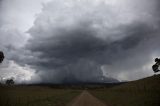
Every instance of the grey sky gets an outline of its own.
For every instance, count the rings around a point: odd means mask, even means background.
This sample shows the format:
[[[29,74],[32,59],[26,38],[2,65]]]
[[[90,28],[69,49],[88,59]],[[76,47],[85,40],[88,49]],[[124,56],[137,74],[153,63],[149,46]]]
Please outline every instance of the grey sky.
[[[160,37],[160,31],[159,6],[160,4],[159,0],[117,0],[47,0],[34,0],[36,1],[28,0],[29,1],[15,0],[11,1],[7,0],[2,0],[0,3],[0,49],[4,51],[6,55],[6,59],[1,66],[1,71],[0,72],[3,78],[14,77],[19,83],[24,82],[30,83],[35,82],[49,82],[53,83],[74,82],[109,82],[119,80],[133,80],[145,77],[153,74],[151,67],[154,62],[153,59],[160,55],[159,45]],[[10,70],[14,67],[14,70]]]

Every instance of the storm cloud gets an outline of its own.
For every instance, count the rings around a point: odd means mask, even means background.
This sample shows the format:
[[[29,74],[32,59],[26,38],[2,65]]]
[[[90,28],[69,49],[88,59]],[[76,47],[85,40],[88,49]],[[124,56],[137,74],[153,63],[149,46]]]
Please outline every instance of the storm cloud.
[[[36,79],[41,82],[59,83],[84,82],[114,82],[120,80],[133,80],[151,75],[153,74],[151,68],[152,63],[153,65],[153,59],[157,56],[159,56],[160,50],[159,51],[160,31],[159,6],[160,2],[157,0],[144,0],[140,1],[122,0],[119,1],[115,0],[98,0],[67,0],[50,0],[50,2],[43,4],[43,8],[39,14],[37,14],[33,24],[26,32],[29,36],[24,46],[19,48],[15,47],[10,47],[11,53],[7,55],[9,55],[9,60],[12,60],[24,68],[27,64],[27,67],[36,71],[34,71],[35,76],[31,78],[31,82]]]

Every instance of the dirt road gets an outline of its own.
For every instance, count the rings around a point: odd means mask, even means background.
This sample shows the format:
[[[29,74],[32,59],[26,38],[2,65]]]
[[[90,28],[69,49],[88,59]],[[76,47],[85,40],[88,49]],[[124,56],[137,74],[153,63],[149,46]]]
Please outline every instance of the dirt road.
[[[85,90],[86,91],[84,91],[77,97],[69,104],[66,106],[108,106],[106,105],[101,101],[99,100],[95,97]]]

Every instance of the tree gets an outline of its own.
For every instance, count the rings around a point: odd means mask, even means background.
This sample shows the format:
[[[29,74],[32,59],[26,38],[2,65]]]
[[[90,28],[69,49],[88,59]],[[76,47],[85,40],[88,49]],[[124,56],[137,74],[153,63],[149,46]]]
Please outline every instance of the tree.
[[[2,51],[0,51],[0,62],[1,64],[4,58],[4,55]],[[0,80],[0,84],[1,86],[1,82]]]
[[[152,67],[152,68],[155,73],[160,71],[159,69],[160,63],[160,59],[158,58],[156,58],[155,61],[156,62]]]
[[[14,80],[12,79],[8,79],[7,81],[6,79],[6,84],[9,85],[13,85],[14,84]]]
[[[4,55],[2,51],[0,51],[0,62],[1,64],[4,59]]]

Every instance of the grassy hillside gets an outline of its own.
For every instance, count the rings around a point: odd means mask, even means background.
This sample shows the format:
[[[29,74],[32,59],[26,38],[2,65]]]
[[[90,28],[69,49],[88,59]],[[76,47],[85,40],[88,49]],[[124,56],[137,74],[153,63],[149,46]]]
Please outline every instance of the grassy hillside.
[[[153,76],[146,78],[135,81],[130,82],[122,85],[107,89],[103,89],[91,90],[90,92],[97,97],[105,102],[111,106],[160,106],[160,75],[155,75],[157,76]]]
[[[39,86],[13,86],[9,87],[5,86],[1,86],[0,89],[0,106],[63,106],[71,100],[81,92],[80,90],[63,89],[49,88],[51,87]]]

